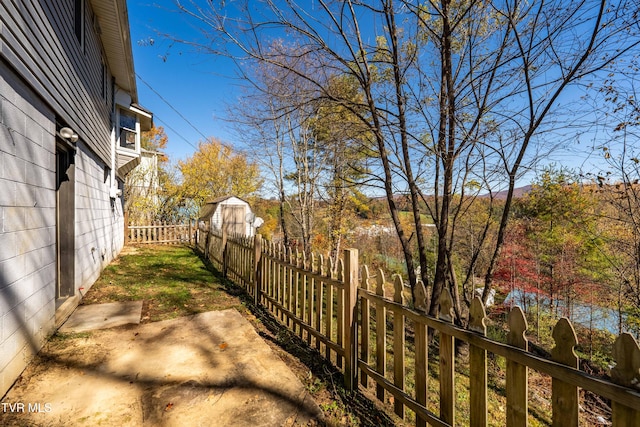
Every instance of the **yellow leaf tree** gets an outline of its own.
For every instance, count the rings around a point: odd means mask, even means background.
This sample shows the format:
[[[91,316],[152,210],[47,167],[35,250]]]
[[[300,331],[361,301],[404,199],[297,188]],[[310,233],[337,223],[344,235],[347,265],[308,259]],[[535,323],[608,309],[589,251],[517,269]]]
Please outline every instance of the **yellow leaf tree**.
[[[199,143],[197,151],[190,157],[183,161],[179,161],[178,166],[182,174],[181,197],[191,202],[184,204],[194,210],[198,209],[208,200],[227,195],[232,195],[246,199],[252,199],[261,186],[262,182],[257,164],[249,161],[245,155],[234,151],[230,146],[224,144],[216,138],[211,137],[204,141]]]
[[[165,132],[164,127],[160,126],[153,126],[150,130],[141,134],[141,147],[145,150],[160,153],[159,161],[162,165],[168,162],[168,157],[164,153],[168,141],[168,137]]]

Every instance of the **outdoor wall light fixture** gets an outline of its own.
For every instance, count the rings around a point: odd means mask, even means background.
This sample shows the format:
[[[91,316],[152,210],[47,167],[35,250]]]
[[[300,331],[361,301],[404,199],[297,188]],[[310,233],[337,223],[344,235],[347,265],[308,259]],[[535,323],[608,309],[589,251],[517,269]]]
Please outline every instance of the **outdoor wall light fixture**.
[[[62,127],[59,131],[60,136],[68,140],[73,143],[77,142],[79,138],[78,134],[74,132],[71,128],[67,127]]]

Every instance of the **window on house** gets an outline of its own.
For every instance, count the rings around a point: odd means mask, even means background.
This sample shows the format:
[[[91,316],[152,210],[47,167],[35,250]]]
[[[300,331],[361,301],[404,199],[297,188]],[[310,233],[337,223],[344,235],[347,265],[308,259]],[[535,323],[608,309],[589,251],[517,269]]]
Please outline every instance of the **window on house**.
[[[119,122],[120,128],[120,146],[124,148],[135,150],[136,148],[136,116],[130,113],[120,109],[120,118]]]
[[[74,29],[76,37],[81,46],[84,46],[84,14],[85,0],[75,0],[74,5]]]

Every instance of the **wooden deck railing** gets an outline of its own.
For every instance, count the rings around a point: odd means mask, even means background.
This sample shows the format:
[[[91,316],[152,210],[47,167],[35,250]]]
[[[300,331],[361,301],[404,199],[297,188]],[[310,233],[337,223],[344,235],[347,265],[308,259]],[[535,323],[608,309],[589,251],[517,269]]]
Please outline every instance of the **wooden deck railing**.
[[[257,303],[266,307],[282,322],[344,372],[345,385],[348,390],[371,387],[382,402],[393,400],[394,412],[405,419],[407,407],[414,414],[416,425],[451,426],[456,424],[456,411],[463,406],[469,417],[465,422],[472,426],[488,426],[488,359],[499,357],[506,359],[506,377],[503,394],[506,412],[503,424],[512,427],[526,426],[531,416],[529,406],[528,373],[534,371],[551,378],[551,426],[578,426],[580,405],[579,389],[586,390],[611,401],[611,423],[615,426],[640,426],[640,349],[633,336],[624,332],[615,342],[613,353],[616,362],[610,373],[611,380],[594,377],[578,369],[578,359],[574,351],[577,341],[573,327],[567,319],[559,320],[552,331],[555,344],[549,360],[528,351],[527,322],[521,309],[517,306],[509,312],[506,343],[487,338],[485,307],[478,297],[471,304],[468,330],[452,324],[452,296],[445,289],[440,300],[440,315],[438,319],[425,315],[427,290],[419,282],[417,292],[418,298],[411,309],[404,301],[404,287],[400,276],[394,276],[393,285],[387,283],[381,270],[372,275],[366,266],[359,267],[357,250],[347,249],[336,267],[319,255],[306,259],[303,254],[274,245],[257,236],[252,239],[210,234],[197,245],[227,277],[247,290]],[[458,377],[456,373],[455,339],[469,344],[468,365],[462,367],[469,373],[468,402],[459,400],[455,384]],[[428,339],[432,332],[437,338],[437,354],[429,354]],[[429,395],[429,381],[438,382],[438,398]]]

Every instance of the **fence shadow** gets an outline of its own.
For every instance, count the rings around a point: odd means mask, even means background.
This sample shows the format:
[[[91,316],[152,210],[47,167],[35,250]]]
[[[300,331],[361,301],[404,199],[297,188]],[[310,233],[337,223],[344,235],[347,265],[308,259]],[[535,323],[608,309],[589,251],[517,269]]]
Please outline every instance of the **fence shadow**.
[[[197,247],[221,274],[252,297],[246,302],[260,305],[253,310],[269,312],[276,324],[290,331],[278,333],[292,340],[304,339],[309,347],[314,343],[316,351],[325,348],[324,359],[343,373],[345,395],[375,393],[375,404],[393,403],[395,414],[402,419],[412,418],[407,409],[415,414],[417,426],[433,425],[450,426],[463,420],[474,426],[486,426],[490,415],[495,418],[496,399],[489,399],[488,356],[494,354],[506,365],[504,403],[497,404],[505,418],[492,421],[509,425],[525,425],[529,417],[536,416],[540,405],[529,406],[528,377],[530,371],[550,377],[549,422],[555,425],[577,425],[581,417],[579,393],[595,393],[598,397],[611,400],[611,423],[616,426],[637,425],[640,403],[638,391],[640,348],[631,334],[620,334],[612,347],[615,365],[611,367],[611,380],[603,380],[581,371],[575,349],[579,341],[571,322],[564,317],[556,323],[552,333],[555,344],[549,357],[537,355],[529,349],[526,318],[520,306],[511,309],[506,320],[506,343],[487,337],[486,309],[478,296],[471,302],[468,328],[453,325],[453,298],[446,288],[439,299],[440,313],[438,317],[426,316],[428,290],[421,281],[415,284],[415,297],[411,304],[406,302],[405,287],[401,277],[395,274],[391,283],[386,280],[382,271],[371,274],[366,265],[359,265],[357,249],[346,249],[336,264],[321,254],[304,254],[262,239],[260,235],[248,238],[213,230],[197,242]],[[469,385],[460,397],[456,385],[456,371],[459,367],[468,370]],[[468,363],[460,363],[455,356],[456,340],[469,346]],[[437,403],[431,402],[430,377],[437,379]],[[434,357],[439,360],[436,375],[426,374]],[[438,349],[427,349],[433,335],[438,335]],[[414,342],[408,342],[408,329],[412,329]]]
[[[256,317],[266,330],[258,330],[258,334],[264,339],[275,345],[304,364],[314,376],[324,383],[333,396],[341,401],[359,420],[361,426],[396,426],[397,422],[371,399],[360,391],[349,391],[345,389],[343,373],[323,356],[317,349],[312,347],[305,341],[284,325],[266,308],[262,305],[256,305],[252,296],[243,289],[224,276],[197,248],[192,248],[194,252],[219,281],[229,295],[238,297],[252,314]]]
[[[34,362],[41,364],[47,372],[63,372],[65,377],[76,376],[85,382],[89,381],[95,388],[97,383],[104,381],[107,389],[115,384],[120,384],[139,391],[140,397],[139,405],[146,423],[160,426],[169,425],[163,418],[164,406],[175,399],[198,402],[194,394],[219,396],[232,389],[254,393],[263,393],[279,405],[287,405],[295,409],[294,415],[312,419],[317,415],[317,409],[298,396],[277,386],[263,383],[239,370],[232,370],[233,374],[218,378],[206,377],[199,377],[186,381],[183,375],[166,375],[143,368],[141,364],[149,367],[148,352],[150,346],[153,353],[167,341],[180,342],[174,338],[183,333],[184,324],[178,325],[173,324],[155,332],[137,338],[137,346],[133,352],[133,356],[128,356],[125,361],[112,370],[105,370],[106,359],[102,355],[94,360],[76,352],[70,351],[61,351],[57,348],[51,348],[47,345],[40,351]],[[202,339],[198,342],[181,343],[175,345],[186,346],[188,352],[201,355],[204,367],[213,372],[220,367],[219,356],[213,351],[225,338],[213,332],[211,322],[207,322],[198,317],[193,317],[188,319],[196,330],[202,330]],[[42,414],[4,411],[0,413],[0,425],[54,425],[42,422]],[[39,401],[40,391],[50,397],[60,389],[35,389],[31,387],[29,399]],[[111,329],[112,333],[126,336],[128,332],[134,333],[138,327],[129,325]],[[57,414],[62,420],[66,414]],[[65,399],[74,398],[66,395]]]

